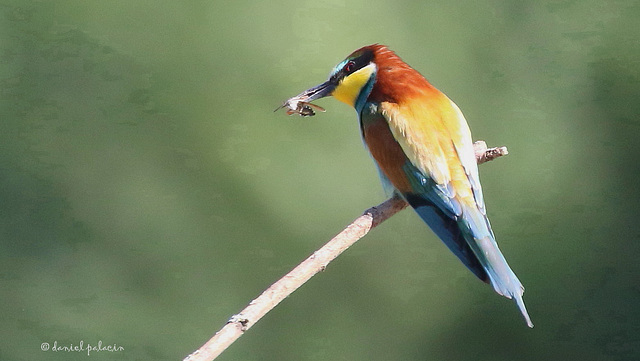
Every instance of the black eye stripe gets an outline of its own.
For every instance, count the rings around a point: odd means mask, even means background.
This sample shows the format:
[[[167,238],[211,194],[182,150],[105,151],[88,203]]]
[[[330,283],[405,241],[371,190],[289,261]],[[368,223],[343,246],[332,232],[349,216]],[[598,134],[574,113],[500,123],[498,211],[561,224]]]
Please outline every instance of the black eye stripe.
[[[373,51],[368,49],[363,52],[353,54],[341,69],[335,74],[329,80],[337,84],[339,82],[345,77],[358,70],[368,65],[373,59]]]

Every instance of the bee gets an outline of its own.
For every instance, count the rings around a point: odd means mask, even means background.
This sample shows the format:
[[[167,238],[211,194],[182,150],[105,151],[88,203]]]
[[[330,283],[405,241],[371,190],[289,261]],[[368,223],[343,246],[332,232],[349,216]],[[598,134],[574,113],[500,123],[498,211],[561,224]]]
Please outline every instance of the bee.
[[[317,105],[305,101],[307,97],[299,95],[287,100],[280,106],[274,110],[274,112],[282,108],[286,108],[286,114],[291,115],[296,114],[305,117],[312,116],[316,115],[314,109],[321,112],[325,112],[325,109]]]

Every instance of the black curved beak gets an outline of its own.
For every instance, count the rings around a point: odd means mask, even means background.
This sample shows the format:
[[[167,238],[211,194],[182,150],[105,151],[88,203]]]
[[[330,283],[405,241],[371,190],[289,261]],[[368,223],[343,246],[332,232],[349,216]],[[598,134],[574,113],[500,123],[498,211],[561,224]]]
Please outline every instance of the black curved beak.
[[[324,111],[324,109],[311,103],[312,101],[331,95],[336,88],[336,84],[330,80],[327,80],[326,82],[306,90],[298,95],[287,100],[279,107],[274,110],[275,111],[281,108],[287,108],[287,114],[290,115],[295,114],[303,116],[312,116],[316,114],[312,108],[317,110]]]
[[[331,95],[334,90],[336,86],[334,83],[329,80],[321,84],[306,90],[295,97],[298,101],[309,102]]]

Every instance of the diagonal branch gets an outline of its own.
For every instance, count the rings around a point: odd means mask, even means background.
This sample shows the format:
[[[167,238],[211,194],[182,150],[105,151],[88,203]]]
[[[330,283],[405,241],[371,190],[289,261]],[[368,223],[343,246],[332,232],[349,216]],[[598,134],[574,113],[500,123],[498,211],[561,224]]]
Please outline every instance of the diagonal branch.
[[[375,227],[398,212],[407,207],[407,203],[399,197],[392,197],[379,205],[368,209],[331,240],[266,290],[243,310],[229,319],[224,327],[199,349],[187,357],[182,361],[209,361],[213,360],[268,312],[317,273],[325,269],[329,263]],[[479,141],[473,144],[478,164],[493,160],[508,153],[506,147],[487,148],[485,141]]]

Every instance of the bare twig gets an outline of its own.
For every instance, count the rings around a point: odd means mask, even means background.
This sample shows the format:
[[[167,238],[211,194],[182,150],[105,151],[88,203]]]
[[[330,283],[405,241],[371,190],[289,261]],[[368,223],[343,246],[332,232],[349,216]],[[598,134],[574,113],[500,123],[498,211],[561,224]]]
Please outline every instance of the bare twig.
[[[484,141],[481,140],[474,143],[474,149],[477,163],[480,164],[493,160],[501,156],[507,155],[508,151],[505,146],[492,148],[488,148]]]
[[[184,359],[184,361],[209,361],[213,360],[268,312],[317,273],[325,269],[329,263],[375,227],[408,206],[402,198],[392,197],[379,205],[368,209],[331,240],[266,290],[243,310],[229,319],[224,327],[199,349]],[[474,144],[476,160],[480,164],[508,154],[506,147],[487,148],[485,141],[479,141]]]

